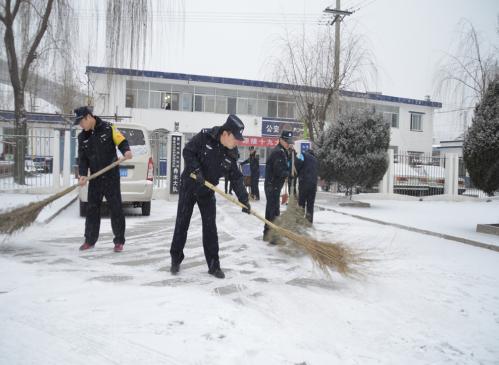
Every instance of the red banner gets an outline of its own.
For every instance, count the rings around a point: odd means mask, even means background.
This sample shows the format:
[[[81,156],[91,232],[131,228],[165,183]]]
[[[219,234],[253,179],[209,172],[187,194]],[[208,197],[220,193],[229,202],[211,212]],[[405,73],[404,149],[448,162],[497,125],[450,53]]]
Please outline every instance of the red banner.
[[[257,137],[249,136],[248,138],[246,135],[244,141],[240,141],[237,143],[241,146],[245,146],[266,147],[272,147],[276,146],[278,142],[278,138],[266,137]]]

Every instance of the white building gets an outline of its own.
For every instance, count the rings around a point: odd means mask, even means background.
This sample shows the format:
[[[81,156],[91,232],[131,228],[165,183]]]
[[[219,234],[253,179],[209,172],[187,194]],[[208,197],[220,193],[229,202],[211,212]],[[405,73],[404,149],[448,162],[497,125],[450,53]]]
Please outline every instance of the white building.
[[[244,135],[246,139],[241,150],[242,157],[246,156],[247,152],[244,146],[253,145],[260,148],[260,156],[265,158],[267,147],[273,146],[277,141],[277,136],[283,128],[291,128],[299,135],[303,126],[298,120],[296,105],[289,92],[291,85],[261,81],[208,76],[87,66],[87,72],[90,83],[90,99],[96,115],[115,115],[131,117],[133,122],[145,125],[149,130],[164,129],[171,131],[177,130],[186,134],[187,138],[205,128],[222,124],[230,113],[236,113],[245,123]],[[419,100],[388,96],[377,93],[362,93],[342,91],[340,106],[344,107],[360,104],[382,114],[391,126],[391,147],[397,152],[402,151],[417,154],[432,154],[433,112],[436,108],[441,108],[441,103],[425,100]]]

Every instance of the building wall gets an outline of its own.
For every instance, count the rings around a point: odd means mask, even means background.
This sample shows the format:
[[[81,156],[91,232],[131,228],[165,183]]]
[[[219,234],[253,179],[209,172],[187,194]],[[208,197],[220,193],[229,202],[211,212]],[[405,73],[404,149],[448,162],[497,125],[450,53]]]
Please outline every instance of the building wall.
[[[101,90],[108,90],[108,76],[104,74],[90,73],[94,88],[94,93],[93,97],[96,115],[118,115],[131,117],[134,123],[142,124],[151,130],[162,128],[173,131],[175,127],[175,121],[179,123],[179,131],[183,133],[195,133],[202,129],[222,124],[228,115],[208,112],[191,112],[157,109],[126,108],[126,80],[161,82],[170,84],[199,86],[237,90],[243,90],[272,93],[280,93],[284,95],[287,91],[236,85],[199,82],[191,82],[167,79],[153,79],[144,77],[114,76],[111,83],[111,92],[107,94]],[[351,97],[346,97],[342,100],[373,105],[381,109],[385,106],[394,109],[398,109],[398,127],[391,127],[391,139],[390,146],[400,152],[421,152],[431,154],[432,150],[433,120],[433,107]],[[262,117],[254,115],[239,115],[245,124],[244,136],[262,136]],[[411,130],[411,112],[421,113],[422,119],[422,127],[420,132]]]
[[[426,154],[431,154],[432,150],[433,124],[433,108],[400,104],[399,124],[399,128],[391,128],[391,146],[397,146],[399,152],[405,152],[409,151],[418,152],[422,152]],[[412,131],[410,126],[411,118],[411,112],[415,112],[422,113],[422,131]]]

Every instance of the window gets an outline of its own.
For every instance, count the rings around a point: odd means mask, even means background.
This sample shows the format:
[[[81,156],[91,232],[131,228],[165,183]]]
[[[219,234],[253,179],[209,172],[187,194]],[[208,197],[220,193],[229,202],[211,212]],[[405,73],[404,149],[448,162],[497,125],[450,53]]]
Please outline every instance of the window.
[[[177,93],[169,93],[163,92],[161,98],[161,108],[167,110],[179,110],[179,94]]]
[[[240,114],[248,114],[248,99],[242,98],[238,98],[237,101],[237,113]]]
[[[248,110],[247,114],[252,115],[256,115],[257,113],[257,100],[255,99],[248,99]]]
[[[193,110],[192,99],[192,94],[190,93],[182,93],[181,96],[182,103],[181,106],[181,110],[184,111],[191,111]]]
[[[266,116],[271,117],[277,117],[277,101],[268,100],[268,112]]]
[[[227,113],[230,114],[236,114],[236,105],[237,99],[234,97],[231,97],[227,98]]]
[[[195,98],[194,111],[202,112],[203,110],[203,104],[204,99],[203,95],[195,95]]]
[[[422,126],[422,118],[423,114],[410,112],[410,130],[413,131],[423,131]]]
[[[287,118],[288,112],[287,104],[289,103],[283,102],[279,102],[278,105],[278,114],[277,112],[278,117],[285,118]]]
[[[260,99],[258,100],[258,104],[257,115],[260,116],[264,117],[268,116],[268,104],[267,100]]]
[[[210,95],[206,95],[205,98],[204,102],[205,112],[215,112],[215,96]]]
[[[127,89],[126,92],[126,100],[125,107],[130,108],[134,108],[136,107],[137,91],[138,90],[132,89]]]
[[[394,113],[391,116],[391,124],[392,128],[399,128],[399,115]]]
[[[152,108],[157,108],[157,109],[161,108],[161,92],[154,91],[150,91],[149,102],[149,107]]]
[[[216,113],[225,114],[227,113],[227,97],[221,96],[217,96],[216,99],[216,109],[215,111]]]
[[[138,90],[138,96],[137,103],[136,107],[139,108],[144,108],[144,109],[148,108],[149,104],[149,94],[148,90]]]
[[[123,128],[120,127],[119,130],[125,137],[128,142],[130,146],[143,145],[145,145],[145,138],[143,133],[142,130],[137,129]]]

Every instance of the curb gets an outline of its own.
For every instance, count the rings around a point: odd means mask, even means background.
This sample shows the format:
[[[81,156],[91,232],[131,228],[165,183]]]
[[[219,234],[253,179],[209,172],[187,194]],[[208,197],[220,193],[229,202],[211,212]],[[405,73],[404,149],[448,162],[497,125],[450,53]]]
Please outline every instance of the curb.
[[[481,242],[447,234],[435,232],[427,230],[404,225],[395,223],[387,222],[371,218],[361,216],[336,210],[335,209],[317,205],[314,206],[319,210],[325,211],[331,211],[335,213],[344,215],[378,224],[384,225],[391,226],[409,231],[428,235],[469,245],[476,247],[487,249],[492,251],[499,252],[499,246],[488,244]]]
[[[64,210],[67,208],[78,199],[78,195],[76,195],[76,196],[63,206],[59,209],[53,214],[42,222],[46,224],[50,222],[58,215]]]

